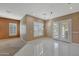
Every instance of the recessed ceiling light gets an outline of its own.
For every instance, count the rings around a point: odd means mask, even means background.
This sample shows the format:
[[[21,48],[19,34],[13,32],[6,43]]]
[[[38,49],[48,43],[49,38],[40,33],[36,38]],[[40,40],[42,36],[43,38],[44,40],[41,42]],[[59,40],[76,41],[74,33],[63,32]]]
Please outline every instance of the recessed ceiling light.
[[[10,10],[6,10],[7,13],[11,13],[11,11]]]
[[[67,3],[69,8],[69,9],[73,9],[72,4],[73,3]]]
[[[73,9],[71,6],[70,9]]]

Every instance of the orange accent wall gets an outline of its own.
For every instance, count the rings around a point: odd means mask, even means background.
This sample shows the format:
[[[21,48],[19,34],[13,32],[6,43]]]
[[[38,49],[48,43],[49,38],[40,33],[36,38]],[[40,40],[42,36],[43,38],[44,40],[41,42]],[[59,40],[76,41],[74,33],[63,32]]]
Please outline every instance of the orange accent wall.
[[[2,17],[0,17],[0,39],[5,39],[15,37],[20,37],[20,20],[11,19]],[[16,23],[17,25],[17,35],[15,36],[9,36],[9,23]]]

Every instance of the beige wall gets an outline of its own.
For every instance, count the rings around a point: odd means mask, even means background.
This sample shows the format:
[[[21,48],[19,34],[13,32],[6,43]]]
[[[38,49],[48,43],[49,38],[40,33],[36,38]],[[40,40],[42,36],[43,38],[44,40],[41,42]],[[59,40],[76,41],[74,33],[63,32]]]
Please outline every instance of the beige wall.
[[[79,43],[79,12],[77,13],[72,15],[72,32],[73,30],[72,36],[73,40],[71,41],[78,43]]]
[[[52,27],[51,29],[52,25],[52,20],[48,20],[46,21],[45,22],[45,36],[51,38],[52,36]]]

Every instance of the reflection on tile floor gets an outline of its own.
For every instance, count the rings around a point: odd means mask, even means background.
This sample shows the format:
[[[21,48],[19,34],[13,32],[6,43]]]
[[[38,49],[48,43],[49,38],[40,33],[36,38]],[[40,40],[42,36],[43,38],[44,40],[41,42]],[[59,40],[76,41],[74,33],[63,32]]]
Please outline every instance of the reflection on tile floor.
[[[41,39],[34,40],[27,43],[24,47],[19,50],[21,51],[19,51],[14,55],[19,56],[73,56],[71,55],[75,56],[79,56],[79,44],[71,43],[63,42],[55,40],[48,38],[39,38]]]
[[[7,39],[3,40],[0,40],[0,56],[1,56],[5,55],[3,56],[8,55],[6,56],[11,55],[15,55],[13,54],[17,55],[30,56],[79,56],[79,44],[73,43],[68,43],[55,40],[48,38],[42,38],[25,43],[27,44],[22,48],[21,48],[23,44],[24,46],[24,43],[19,39],[21,38],[13,38],[15,39],[11,39],[7,40],[9,39],[5,40]],[[18,51],[17,53],[15,52]]]

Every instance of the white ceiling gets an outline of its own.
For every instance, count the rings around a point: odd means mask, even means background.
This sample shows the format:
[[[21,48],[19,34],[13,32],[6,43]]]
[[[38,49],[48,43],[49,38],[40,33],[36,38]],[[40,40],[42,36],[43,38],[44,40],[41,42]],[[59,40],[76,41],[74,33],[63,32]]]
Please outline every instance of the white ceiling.
[[[40,18],[45,19],[52,19],[52,18],[64,15],[79,11],[79,4],[78,3],[72,4],[62,3],[64,4],[60,3],[33,3],[35,4],[31,3],[0,3],[0,16],[5,17],[7,17],[17,19],[22,19],[23,16],[27,14],[30,15]]]

